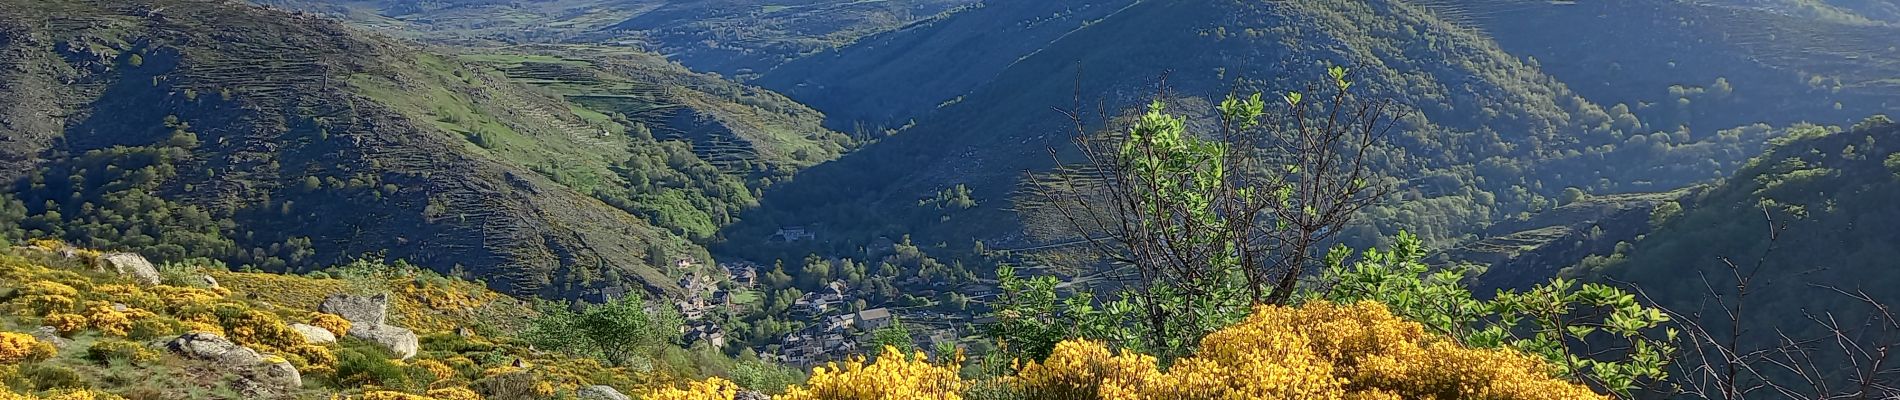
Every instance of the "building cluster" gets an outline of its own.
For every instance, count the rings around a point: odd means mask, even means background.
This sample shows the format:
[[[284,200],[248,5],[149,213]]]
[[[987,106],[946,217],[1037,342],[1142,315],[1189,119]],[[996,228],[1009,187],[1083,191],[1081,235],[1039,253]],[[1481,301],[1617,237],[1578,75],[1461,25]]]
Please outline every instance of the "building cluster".
[[[835,281],[826,285],[825,290],[807,294],[795,301],[792,311],[795,316],[810,323],[804,328],[786,335],[779,343],[779,352],[765,355],[782,363],[804,366],[810,366],[843,359],[854,354],[863,354],[870,343],[874,332],[901,322],[912,335],[911,339],[922,348],[931,349],[938,343],[954,343],[961,337],[951,324],[933,323],[947,321],[947,315],[927,313],[903,313],[893,308],[871,308],[854,311],[850,304],[859,298],[844,281]]]
[[[688,258],[679,261],[675,266],[685,272],[678,283],[685,294],[673,303],[684,321],[681,329],[682,339],[688,346],[703,342],[715,348],[723,348],[726,344],[726,330],[714,316],[721,307],[730,312],[738,312],[740,306],[735,298],[738,291],[749,290],[758,284],[758,266],[745,263],[722,263],[716,268],[699,269],[696,260]],[[722,286],[721,282],[731,282]]]

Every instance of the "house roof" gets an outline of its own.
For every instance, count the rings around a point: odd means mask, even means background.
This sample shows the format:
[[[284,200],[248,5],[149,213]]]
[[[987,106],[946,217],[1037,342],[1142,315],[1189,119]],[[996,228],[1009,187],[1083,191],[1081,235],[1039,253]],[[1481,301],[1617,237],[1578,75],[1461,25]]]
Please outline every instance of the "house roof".
[[[891,314],[890,310],[886,308],[877,308],[873,309],[869,309],[859,312],[857,316],[861,320],[878,320],[890,318]]]

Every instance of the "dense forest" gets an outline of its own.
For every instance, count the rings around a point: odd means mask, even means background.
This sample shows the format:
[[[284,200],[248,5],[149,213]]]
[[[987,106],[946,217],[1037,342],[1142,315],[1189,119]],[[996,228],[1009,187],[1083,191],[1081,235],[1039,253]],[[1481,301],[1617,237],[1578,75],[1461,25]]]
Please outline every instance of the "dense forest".
[[[1900,131],[1888,116],[1900,110],[1900,5],[1870,0],[1625,1],[1411,0],[1228,1],[1090,0],[427,0],[0,0],[0,399],[231,398],[432,399],[617,399],[1752,398],[1887,398],[1900,395],[1890,351],[1900,343],[1887,223],[1900,181]]]

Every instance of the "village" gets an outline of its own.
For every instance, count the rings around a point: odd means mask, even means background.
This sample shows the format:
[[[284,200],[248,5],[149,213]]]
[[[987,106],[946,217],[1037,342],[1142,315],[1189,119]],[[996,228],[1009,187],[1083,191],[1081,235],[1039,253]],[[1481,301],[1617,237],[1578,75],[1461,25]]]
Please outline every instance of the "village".
[[[790,311],[792,319],[804,322],[803,327],[782,337],[776,344],[753,349],[764,359],[792,365],[811,366],[841,360],[844,355],[861,353],[878,330],[901,324],[919,349],[930,351],[948,346],[957,346],[962,337],[976,333],[971,328],[971,316],[935,311],[922,307],[867,306],[861,309],[854,306],[863,297],[843,280],[836,280],[825,285],[823,290],[807,293],[797,299]],[[756,305],[763,266],[745,261],[723,261],[714,266],[702,265],[697,259],[684,258],[675,262],[675,270],[681,273],[678,283],[684,294],[672,302],[684,322],[681,331],[681,342],[689,346],[703,345],[722,350],[733,344],[721,316],[739,314]],[[986,295],[992,289],[982,288]]]

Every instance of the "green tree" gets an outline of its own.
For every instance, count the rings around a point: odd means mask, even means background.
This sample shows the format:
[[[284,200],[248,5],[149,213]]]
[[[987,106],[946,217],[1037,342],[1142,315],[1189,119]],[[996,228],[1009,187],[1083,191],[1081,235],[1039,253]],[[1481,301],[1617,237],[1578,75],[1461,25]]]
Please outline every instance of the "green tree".
[[[582,310],[577,313],[569,303],[542,301],[537,303],[536,308],[542,315],[533,320],[523,335],[524,339],[540,348],[594,357],[616,365],[624,365],[640,358],[651,358],[667,346],[677,344],[678,335],[683,322],[677,312],[667,305],[650,305],[636,294],[603,304],[581,306]]]
[[[1276,118],[1268,118],[1267,103],[1258,92],[1246,98],[1229,96],[1216,107],[1218,119],[1211,132],[1189,132],[1186,117],[1168,112],[1164,99],[1155,99],[1122,135],[1089,135],[1081,118],[1073,115],[1078,146],[1090,162],[1086,176],[1058,173],[1036,185],[1037,194],[1047,199],[1050,210],[1105,261],[1132,267],[1141,280],[1121,297],[1137,312],[1122,320],[1139,327],[1141,340],[1122,344],[1168,358],[1187,352],[1203,335],[1242,318],[1254,304],[1287,304],[1301,275],[1316,264],[1325,243],[1341,232],[1358,213],[1388,193],[1384,185],[1376,185],[1369,158],[1398,118],[1398,108],[1387,102],[1361,100],[1350,94],[1345,68],[1332,67],[1317,101],[1308,102],[1301,91],[1281,95]]]
[[[887,347],[891,347],[904,354],[914,353],[918,348],[911,336],[910,332],[900,319],[893,317],[893,322],[889,325],[870,332],[871,337],[867,344],[870,355],[873,359]]]

